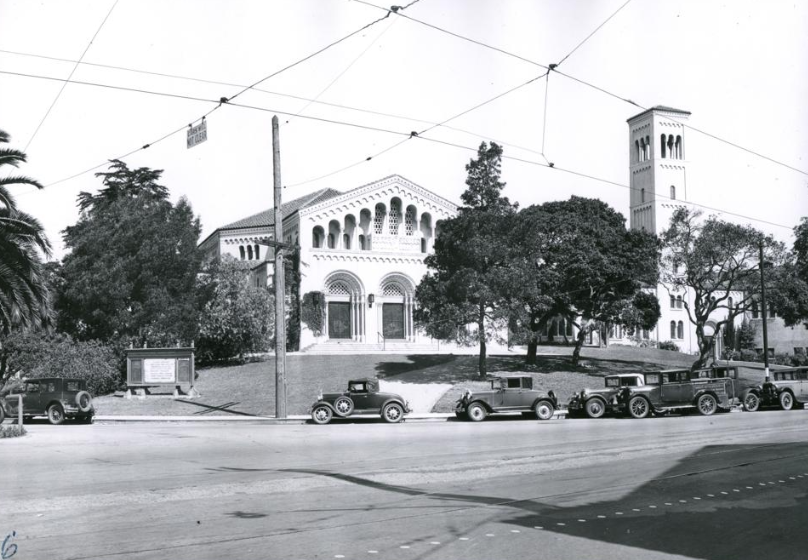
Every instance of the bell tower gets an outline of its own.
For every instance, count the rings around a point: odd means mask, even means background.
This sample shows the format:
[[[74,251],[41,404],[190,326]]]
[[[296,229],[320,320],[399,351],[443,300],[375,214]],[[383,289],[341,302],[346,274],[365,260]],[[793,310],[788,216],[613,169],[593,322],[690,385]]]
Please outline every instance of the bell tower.
[[[631,229],[642,229],[657,234],[666,229],[674,209],[686,199],[685,127],[683,123],[692,113],[669,107],[656,106],[628,119],[630,162],[630,201],[629,224]]]

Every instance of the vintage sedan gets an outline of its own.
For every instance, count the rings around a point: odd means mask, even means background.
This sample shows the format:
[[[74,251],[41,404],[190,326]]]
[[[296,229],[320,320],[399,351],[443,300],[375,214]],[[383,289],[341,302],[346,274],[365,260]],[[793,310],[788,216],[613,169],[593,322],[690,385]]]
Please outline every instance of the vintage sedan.
[[[378,379],[372,378],[364,378],[349,381],[347,392],[320,394],[317,400],[311,407],[311,419],[318,424],[328,424],[334,417],[345,418],[355,414],[379,414],[383,420],[389,423],[397,423],[403,420],[404,415],[412,411],[407,401],[397,394],[380,392]]]
[[[23,405],[23,418],[29,418],[46,415],[51,424],[57,425],[63,423],[67,419],[71,419],[85,423],[92,423],[95,413],[91,395],[86,389],[86,381],[81,379],[59,378],[36,378],[23,381],[11,392],[12,396],[7,395],[0,399],[0,423],[7,416],[13,419],[19,415],[18,407],[19,399],[16,395],[22,395]]]
[[[552,418],[559,404],[553,391],[545,392],[533,389],[533,379],[529,376],[495,376],[491,378],[491,389],[474,393],[467,389],[460,400],[456,402],[455,413],[458,418],[478,422],[483,420],[490,414],[510,412],[521,412],[526,415],[534,416],[540,420],[547,420]]]
[[[623,387],[638,387],[644,385],[644,378],[642,373],[625,373],[605,376],[603,389],[584,389],[572,397],[567,406],[568,415],[575,416],[585,415],[591,418],[601,418],[604,414],[616,412],[618,404],[617,398],[618,394]]]
[[[692,371],[685,369],[669,370],[644,374],[644,385],[639,387],[626,387],[620,391],[618,398],[618,410],[636,418],[644,418],[653,413],[662,414],[669,412],[697,410],[701,415],[711,415],[719,410],[728,410],[739,401],[738,371],[735,367],[716,366]]]
[[[804,406],[808,401],[808,368],[802,367],[775,371],[771,372],[771,381],[762,384],[745,390],[741,400],[746,411],[757,411],[760,407],[775,406],[787,411],[798,405]]]

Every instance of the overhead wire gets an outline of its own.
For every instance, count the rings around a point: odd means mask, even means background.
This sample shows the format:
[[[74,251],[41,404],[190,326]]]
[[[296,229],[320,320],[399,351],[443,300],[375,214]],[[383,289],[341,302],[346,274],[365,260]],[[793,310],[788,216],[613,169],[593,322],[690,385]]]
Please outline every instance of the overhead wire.
[[[27,152],[28,149],[51,112],[76,70],[103,27],[112,13],[119,0],[115,0],[107,14],[99,26],[77,62],[76,62],[67,79],[63,84],[49,107],[37,126],[31,137],[28,141],[23,150],[23,152]]]

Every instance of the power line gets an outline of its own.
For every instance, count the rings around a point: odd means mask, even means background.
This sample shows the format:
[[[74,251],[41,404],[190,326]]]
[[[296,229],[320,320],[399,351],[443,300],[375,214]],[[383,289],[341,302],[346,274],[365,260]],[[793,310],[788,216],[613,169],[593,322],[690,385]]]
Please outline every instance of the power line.
[[[63,84],[56,96],[43,117],[37,126],[34,132],[22,151],[26,152],[31,144],[64,90],[81,62],[109,17],[116,6],[119,0],[115,0],[113,4],[80,57],[78,62],[74,66],[67,79]]]
[[[622,5],[603,22],[583,40],[571,51],[558,62],[556,66],[559,66],[585,43],[604,26],[627,5],[632,1],[628,0]]]
[[[505,50],[459,34],[401,13],[378,6],[363,0],[354,0],[360,3],[398,15],[412,21],[454,37],[503,54],[530,64],[554,71],[563,76],[615,98],[644,110],[649,109],[627,98],[616,94],[588,82],[565,73],[557,69],[557,63],[547,66]],[[808,172],[734,143],[712,134],[698,129],[688,124],[684,124],[679,121],[675,121],[690,129],[737,148],[804,175],[808,176]],[[625,4],[617,11],[622,10]],[[607,21],[618,12],[614,13]]]

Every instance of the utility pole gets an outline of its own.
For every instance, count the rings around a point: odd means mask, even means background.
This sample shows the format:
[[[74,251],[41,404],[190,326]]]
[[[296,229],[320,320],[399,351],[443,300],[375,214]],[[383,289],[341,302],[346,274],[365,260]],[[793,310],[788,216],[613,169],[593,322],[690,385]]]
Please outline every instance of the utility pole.
[[[768,354],[767,323],[765,296],[764,267],[764,262],[763,243],[761,242],[759,246],[759,262],[761,282],[761,301],[762,323],[763,345],[765,376],[765,381],[770,382],[770,376]]]
[[[274,249],[275,253],[274,274],[275,298],[275,353],[276,389],[275,418],[287,418],[285,360],[286,341],[285,324],[285,285],[283,255],[283,237],[281,192],[282,192],[280,164],[279,130],[278,117],[273,115],[272,122],[274,192]]]

